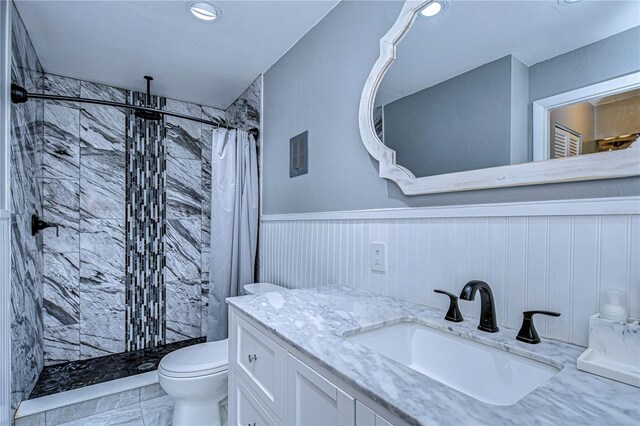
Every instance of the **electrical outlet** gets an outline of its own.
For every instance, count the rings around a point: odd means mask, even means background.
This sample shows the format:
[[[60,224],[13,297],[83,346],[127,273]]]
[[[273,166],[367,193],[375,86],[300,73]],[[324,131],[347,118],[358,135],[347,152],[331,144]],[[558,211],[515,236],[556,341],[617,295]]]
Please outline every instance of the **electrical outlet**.
[[[372,270],[382,272],[386,272],[386,243],[370,243],[370,264]]]

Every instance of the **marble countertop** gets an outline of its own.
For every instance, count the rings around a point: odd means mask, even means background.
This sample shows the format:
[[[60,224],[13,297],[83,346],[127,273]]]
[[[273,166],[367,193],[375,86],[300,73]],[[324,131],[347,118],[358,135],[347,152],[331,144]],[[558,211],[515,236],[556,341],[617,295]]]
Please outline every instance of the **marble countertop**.
[[[498,333],[487,333],[477,330],[477,320],[470,319],[458,324],[443,320],[444,313],[436,309],[365,291],[339,286],[325,286],[317,288],[230,298],[227,302],[322,367],[401,418],[412,424],[506,424],[605,425],[640,424],[640,389],[577,370],[575,361],[585,348],[547,339],[536,346],[516,341],[516,330],[502,328]],[[344,337],[358,331],[405,320],[411,320],[454,334],[563,368],[539,387],[511,406],[495,406],[480,401],[421,374]]]

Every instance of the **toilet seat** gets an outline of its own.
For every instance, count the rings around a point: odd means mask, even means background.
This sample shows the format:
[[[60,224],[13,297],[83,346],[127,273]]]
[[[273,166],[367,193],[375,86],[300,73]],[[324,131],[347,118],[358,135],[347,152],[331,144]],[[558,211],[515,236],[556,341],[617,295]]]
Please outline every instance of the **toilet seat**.
[[[228,339],[218,341],[203,343],[190,346],[172,352],[164,357],[161,361],[158,368],[158,373],[168,377],[181,378],[198,377],[226,371],[228,368]]]

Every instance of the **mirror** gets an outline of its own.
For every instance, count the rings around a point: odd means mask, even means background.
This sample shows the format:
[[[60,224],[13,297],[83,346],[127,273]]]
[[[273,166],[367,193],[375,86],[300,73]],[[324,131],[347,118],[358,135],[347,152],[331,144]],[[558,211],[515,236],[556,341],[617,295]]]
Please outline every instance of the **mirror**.
[[[433,16],[435,2],[408,1],[394,26],[381,42],[383,53],[372,71],[361,102],[361,129],[370,153],[381,162],[381,175],[398,181],[475,171],[569,157],[585,157],[637,147],[640,134],[640,58],[638,54],[640,39],[640,3],[620,1],[453,1],[437,0],[440,10]],[[613,157],[593,156],[590,161],[610,161]],[[369,142],[372,131],[380,148]],[[385,47],[395,48],[395,59],[391,51],[385,55]],[[583,174],[569,180],[590,179]]]

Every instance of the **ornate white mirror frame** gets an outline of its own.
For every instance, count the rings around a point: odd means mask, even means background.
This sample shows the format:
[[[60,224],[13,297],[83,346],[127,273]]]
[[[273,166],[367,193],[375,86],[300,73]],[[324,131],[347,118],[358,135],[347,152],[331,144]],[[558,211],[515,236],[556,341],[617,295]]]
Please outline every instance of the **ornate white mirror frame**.
[[[380,55],[373,67],[364,85],[359,108],[359,126],[362,139],[368,153],[379,162],[379,176],[393,181],[399,186],[405,195],[414,195],[505,187],[615,178],[640,175],[640,144],[634,143],[629,148],[622,150],[556,159],[539,161],[416,178],[408,169],[396,164],[395,151],[384,144],[376,134],[373,119],[373,110],[376,93],[387,71],[396,58],[396,47],[409,30],[418,12],[433,0],[407,0],[393,26],[380,41]]]

